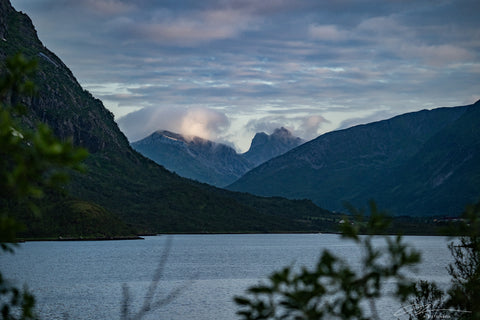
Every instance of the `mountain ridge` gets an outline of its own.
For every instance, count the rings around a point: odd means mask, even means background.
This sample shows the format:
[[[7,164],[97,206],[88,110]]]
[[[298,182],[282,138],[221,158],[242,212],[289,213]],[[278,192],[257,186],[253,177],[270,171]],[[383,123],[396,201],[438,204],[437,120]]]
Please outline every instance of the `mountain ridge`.
[[[304,142],[302,139],[293,136],[291,132],[282,127],[277,129],[270,135],[263,132],[256,134],[252,141],[250,149],[245,153],[239,154],[232,148],[224,144],[215,142],[194,136],[190,137],[164,130],[158,130],[145,138],[131,143],[133,148],[150,159],[181,176],[220,187],[224,187],[231,184],[260,163],[282,154]]]
[[[384,120],[327,133],[296,148],[280,157],[275,158],[252,170],[227,188],[233,190],[253,193],[258,195],[269,196],[276,195],[291,198],[307,198],[331,210],[341,210],[345,201],[358,205],[373,197],[382,206],[391,210],[396,214],[420,215],[416,210],[425,210],[426,215],[449,213],[459,213],[467,203],[462,201],[475,202],[480,194],[478,187],[469,186],[468,197],[459,196],[456,202],[441,201],[441,195],[429,196],[430,202],[434,200],[442,204],[445,210],[441,211],[438,205],[429,204],[427,199],[414,198],[416,209],[410,205],[402,205],[402,201],[407,203],[409,199],[408,188],[417,188],[415,193],[428,194],[429,190],[426,186],[416,187],[414,181],[407,182],[405,174],[411,171],[428,156],[428,152],[420,153],[425,144],[460,119],[472,109],[478,109],[479,102],[468,106],[417,111]],[[480,182],[480,168],[474,167],[474,180]],[[472,121],[478,121],[479,117],[470,117]],[[473,140],[477,139],[478,134],[472,133]],[[403,201],[395,199],[396,193]],[[454,144],[453,139],[443,138]],[[424,172],[430,168],[425,164]]]
[[[221,187],[229,184],[236,180],[254,166],[235,151],[234,149],[226,145],[197,137],[186,137],[180,134],[164,130],[158,130],[141,140],[131,143],[132,147],[143,155],[170,170],[184,177]]]

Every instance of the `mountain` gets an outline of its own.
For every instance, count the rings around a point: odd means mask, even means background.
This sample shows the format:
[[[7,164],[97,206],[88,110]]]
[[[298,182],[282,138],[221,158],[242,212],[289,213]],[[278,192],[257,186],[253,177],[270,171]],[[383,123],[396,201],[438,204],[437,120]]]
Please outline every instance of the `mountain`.
[[[217,186],[225,186],[232,183],[254,166],[242,156],[236,153],[234,149],[226,145],[197,137],[186,138],[185,136],[167,131],[157,131],[149,136],[141,140],[131,144],[134,149],[143,155],[168,169],[182,176]]]
[[[480,122],[480,101],[475,104],[461,107],[441,108],[404,114],[390,119],[327,133],[255,168],[230,186],[230,190],[249,192],[259,195],[270,196],[274,195],[297,199],[311,199],[317,204],[331,210],[342,210],[345,200],[357,206],[363,206],[370,199],[376,200],[380,207],[389,209],[393,214],[418,216],[435,215],[450,215],[459,214],[467,204],[477,202],[480,196]]]
[[[291,132],[282,127],[277,129],[270,135],[262,132],[255,135],[247,152],[242,155],[255,166],[257,166],[298,146],[305,142],[303,139],[293,136]]]
[[[78,214],[90,212],[108,212],[138,232],[249,232],[319,230],[330,223],[323,220],[329,213],[308,201],[293,201],[277,198],[263,198],[219,189],[179,177],[133,150],[115,122],[113,114],[104,107],[103,103],[81,87],[72,73],[60,59],[40,42],[32,22],[28,16],[15,10],[8,0],[1,0],[0,5],[0,73],[5,74],[5,58],[21,51],[26,58],[39,60],[36,75],[33,80],[37,86],[37,95],[21,98],[28,111],[27,116],[22,120],[25,126],[32,126],[38,122],[46,122],[61,139],[73,139],[74,144],[87,148],[91,154],[85,162],[87,174],[73,173],[69,187],[70,197],[66,199],[58,197],[43,203],[43,207],[55,206],[63,210],[62,219],[73,225],[79,222],[67,215],[74,202],[75,208],[82,207]],[[59,224],[54,208],[44,211],[42,218],[37,218],[23,213],[18,217],[29,227],[35,219],[40,229],[35,235],[48,235],[48,231],[40,227],[46,224]],[[27,228],[26,235],[32,235],[33,231]],[[111,221],[115,219],[101,219]]]
[[[304,142],[301,138],[295,137],[284,127],[275,130],[273,134],[257,133],[252,141],[250,149],[245,154],[239,154],[232,148],[226,145],[197,137],[186,137],[180,134],[162,130],[157,131],[144,139],[131,143],[132,147],[146,157],[150,159],[181,176],[220,187],[224,187],[234,182],[254,167],[270,159],[288,151]]]

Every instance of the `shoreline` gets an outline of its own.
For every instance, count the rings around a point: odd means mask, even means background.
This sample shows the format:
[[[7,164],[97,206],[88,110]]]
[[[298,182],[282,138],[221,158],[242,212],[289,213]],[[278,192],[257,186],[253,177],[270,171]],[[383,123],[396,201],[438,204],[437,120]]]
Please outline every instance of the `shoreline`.
[[[136,236],[124,236],[102,237],[60,237],[62,236],[55,238],[19,238],[17,242],[18,243],[30,242],[35,241],[106,241],[129,240],[144,240],[144,238],[140,236],[134,235]]]
[[[18,238],[17,244],[18,243],[37,241],[107,241],[130,240],[145,240],[145,236],[160,236],[183,235],[237,235],[260,234],[316,234],[320,235],[333,234],[341,235],[341,232],[323,231],[325,232],[317,231],[279,231],[277,232],[165,232],[145,234],[126,236],[98,237],[60,237],[28,238]],[[435,236],[442,237],[446,235],[439,233],[410,233],[400,233],[401,236]],[[375,236],[395,236],[400,235],[397,233],[390,233],[378,234]],[[366,234],[360,233],[361,236]]]

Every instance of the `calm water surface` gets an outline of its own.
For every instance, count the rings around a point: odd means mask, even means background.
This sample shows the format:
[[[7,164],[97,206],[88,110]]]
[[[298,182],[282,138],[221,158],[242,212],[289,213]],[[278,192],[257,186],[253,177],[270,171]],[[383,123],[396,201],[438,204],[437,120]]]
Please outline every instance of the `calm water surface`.
[[[177,298],[145,319],[220,320],[238,319],[235,315],[237,309],[233,301],[234,296],[243,294],[249,286],[257,284],[272,272],[288,265],[313,267],[323,249],[328,249],[347,260],[353,265],[358,265],[361,251],[352,242],[340,239],[339,235],[297,234],[254,235],[183,235],[148,237],[144,240],[130,241],[54,242],[28,242],[19,246],[14,255],[0,255],[1,269],[6,278],[14,280],[18,284],[26,283],[37,299],[38,310],[43,319],[119,319],[123,285],[128,286],[132,310],[138,310],[156,269],[159,265],[168,243],[170,248],[159,287],[158,297],[166,296],[170,291],[180,287],[185,287]],[[449,283],[446,267],[451,261],[446,238],[438,237],[405,237],[406,241],[422,252],[423,262],[412,276],[435,281],[442,285]],[[389,302],[383,302],[383,318],[395,319],[392,314],[399,308]]]

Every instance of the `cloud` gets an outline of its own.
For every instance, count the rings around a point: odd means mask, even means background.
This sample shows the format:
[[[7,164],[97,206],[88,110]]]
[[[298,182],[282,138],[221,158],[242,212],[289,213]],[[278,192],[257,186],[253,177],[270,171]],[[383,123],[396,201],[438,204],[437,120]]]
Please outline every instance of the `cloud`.
[[[149,107],[128,114],[122,117],[117,120],[119,127],[129,140],[133,142],[144,138],[157,130],[166,130],[176,132],[180,126],[183,115],[182,111],[175,109],[162,109]]]
[[[207,10],[174,17],[165,16],[140,23],[136,28],[137,33],[146,38],[143,40],[149,40],[157,43],[161,42],[168,43],[168,45],[176,44],[181,45],[195,45],[199,43],[225,39],[233,38],[251,27],[253,22],[253,17],[241,12],[229,9],[217,9],[215,10]]]
[[[389,119],[395,116],[395,114],[388,110],[379,110],[374,112],[363,117],[354,118],[343,121],[340,125],[338,129],[345,129],[356,125],[369,123],[382,120]]]
[[[285,117],[275,116],[267,116],[269,117],[265,117],[258,119],[251,120],[247,123],[246,128],[249,131],[254,133],[263,132],[270,134],[271,133],[277,128],[279,128],[283,126],[286,127],[285,121]],[[291,130],[292,131],[290,127],[289,130]]]
[[[330,1],[306,0],[298,1],[280,0],[262,1],[188,0],[168,1],[146,0],[10,0],[14,6],[30,15],[43,43],[58,55],[72,70],[79,82],[97,97],[101,98],[117,118],[132,110],[141,110],[120,119],[121,127],[130,139],[139,139],[158,129],[178,131],[189,128],[215,139],[228,139],[244,150],[255,131],[272,132],[276,127],[287,126],[300,136],[307,139],[326,131],[372,119],[432,107],[459,105],[476,101],[480,76],[480,21],[477,13],[480,8],[479,0],[443,1],[420,0],[416,1],[352,0]]]
[[[300,115],[292,117],[292,116],[279,115],[262,117],[258,119],[251,120],[247,123],[246,128],[249,132],[255,133],[260,132],[272,133],[276,128],[284,127],[291,131],[294,135],[306,140],[310,140],[315,138],[320,134],[322,126],[330,122],[322,116],[317,114],[318,115],[308,115],[304,116]]]
[[[322,125],[325,123],[330,122],[323,117],[319,115],[311,115],[306,117],[302,120],[302,122],[301,127],[300,127],[304,137],[309,140],[310,140],[318,136],[320,130]],[[296,130],[299,131],[301,130]]]
[[[113,15],[124,14],[134,9],[135,8],[133,4],[130,4],[123,1],[115,0],[88,0],[86,1],[81,1],[89,9],[94,13],[100,15]]]
[[[478,55],[470,43],[460,40],[463,36],[453,26],[445,27],[443,23],[428,25],[419,24],[409,25],[406,23],[411,20],[404,21],[403,17],[399,15],[389,15],[391,16],[376,17],[363,21],[356,29],[358,39],[368,39],[379,46],[379,50],[389,55],[411,65],[409,66],[423,64],[429,66],[433,66],[442,67],[461,62],[471,62],[477,58],[478,60]],[[448,38],[448,42],[456,42],[455,44],[445,43]]]
[[[222,113],[218,111],[205,108],[164,108],[148,107],[128,114],[117,121],[120,128],[125,134],[130,141],[137,141],[145,137],[158,130],[166,130],[182,134],[188,137],[198,136],[205,139],[214,140],[223,132],[228,129],[229,121],[227,117]]]
[[[179,132],[187,136],[197,136],[205,139],[214,140],[218,134],[228,128],[229,122],[228,118],[223,114],[217,111],[205,108],[195,108],[187,110],[186,114],[182,118]]]
[[[466,49],[459,47],[445,44],[439,45],[417,45],[407,44],[400,47],[400,54],[407,59],[411,58],[418,59],[422,59],[424,63],[430,66],[444,66],[461,62],[471,62],[475,57],[474,53],[471,52]]]
[[[309,33],[312,38],[316,40],[337,41],[347,39],[348,33],[345,31],[339,30],[337,26],[333,25],[311,25],[309,28]]]

